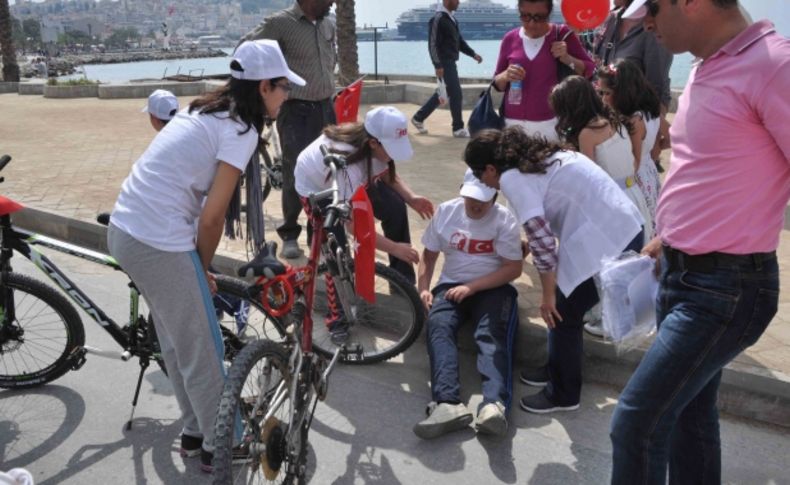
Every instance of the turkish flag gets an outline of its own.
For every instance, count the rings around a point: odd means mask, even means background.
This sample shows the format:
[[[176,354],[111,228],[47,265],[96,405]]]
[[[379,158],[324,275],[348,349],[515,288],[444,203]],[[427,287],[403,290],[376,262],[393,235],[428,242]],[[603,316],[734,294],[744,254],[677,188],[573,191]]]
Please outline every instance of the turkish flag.
[[[488,241],[470,239],[468,246],[468,254],[485,254],[494,252],[494,247],[493,240],[486,240]]]
[[[363,79],[361,78],[356,81],[345,88],[336,96],[334,106],[336,117],[336,123],[339,124],[350,122],[356,122],[360,105],[361,91],[363,84]]]
[[[375,303],[375,291],[374,287],[375,269],[375,248],[376,240],[375,223],[372,205],[368,197],[365,185],[359,187],[351,198],[354,238],[355,285],[356,293],[371,304]]]

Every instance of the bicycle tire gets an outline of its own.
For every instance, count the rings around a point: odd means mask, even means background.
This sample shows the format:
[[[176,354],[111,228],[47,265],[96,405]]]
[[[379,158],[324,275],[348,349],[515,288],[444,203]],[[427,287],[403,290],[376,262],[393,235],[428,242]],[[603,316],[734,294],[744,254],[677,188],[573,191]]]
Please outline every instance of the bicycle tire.
[[[77,312],[67,299],[53,288],[25,275],[10,272],[4,275],[0,290],[0,295],[6,295],[7,290],[11,292],[16,316],[14,323],[24,332],[22,340],[3,333],[11,329],[4,320],[0,330],[0,388],[27,388],[39,386],[57,379],[71,369],[71,356],[84,346],[85,337],[83,324]],[[24,370],[20,367],[26,367],[33,361],[42,363],[43,367],[34,371]],[[41,350],[51,355],[46,357],[33,359],[32,353]],[[2,302],[2,317],[5,321],[5,302]],[[14,374],[8,372],[13,363]],[[37,341],[47,341],[47,346],[43,345]]]
[[[355,343],[363,346],[361,355],[351,352],[341,354],[340,361],[349,364],[362,365],[371,364],[388,360],[403,352],[412,345],[421,332],[425,318],[423,306],[415,287],[396,271],[376,261],[375,266],[375,287],[377,301],[373,306],[357,298],[357,302],[362,310],[373,311],[380,309],[387,311],[383,313],[364,315],[350,328],[350,339],[346,344],[348,348],[353,350]],[[325,279],[319,277],[327,271],[326,265],[322,263],[318,268],[313,313],[313,347],[316,352],[326,357],[332,356],[337,347],[331,340],[324,321],[327,309],[325,288],[321,287]],[[353,260],[349,269],[353,274]]]
[[[306,458],[306,440],[302,438],[299,448],[297,463],[293,464],[288,461],[287,431],[290,426],[289,400],[292,386],[299,382],[290,375],[288,350],[282,344],[266,340],[259,340],[247,344],[238,355],[231,368],[220,398],[215,425],[215,448],[213,460],[214,485],[234,483],[254,483],[250,476],[260,474],[259,478],[267,483],[304,484],[304,463],[298,463]],[[243,429],[240,443],[251,452],[244,464],[233,465],[233,449],[237,426],[237,414],[241,419]],[[275,397],[275,391],[284,379],[288,397],[265,423],[261,422]],[[252,402],[260,396],[262,392],[265,397],[261,402],[261,406],[254,414]],[[304,438],[306,429],[299,435]],[[263,439],[264,446],[257,445]],[[253,375],[257,371],[261,371],[260,375]]]
[[[258,299],[251,297],[248,292],[249,284],[242,280],[224,275],[216,275],[217,295],[228,295],[246,302],[249,306],[249,312],[247,316],[246,327],[242,336],[244,340],[265,339],[276,341],[282,341],[285,337],[286,333],[281,319],[273,316],[266,311]],[[237,322],[229,315],[223,314],[220,325],[227,330],[233,328]]]

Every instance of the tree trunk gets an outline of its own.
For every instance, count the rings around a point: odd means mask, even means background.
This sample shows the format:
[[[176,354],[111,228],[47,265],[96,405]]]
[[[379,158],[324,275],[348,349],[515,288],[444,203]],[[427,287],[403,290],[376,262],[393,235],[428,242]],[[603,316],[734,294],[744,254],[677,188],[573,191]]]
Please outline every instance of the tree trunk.
[[[18,82],[20,78],[20,71],[16,57],[16,50],[13,42],[12,33],[11,19],[8,0],[0,0],[0,56],[3,65],[2,72],[2,77],[5,82]]]
[[[356,32],[355,11],[355,0],[336,0],[337,35],[338,58],[339,70],[339,78],[338,80],[341,85],[346,86],[360,77],[359,70]]]

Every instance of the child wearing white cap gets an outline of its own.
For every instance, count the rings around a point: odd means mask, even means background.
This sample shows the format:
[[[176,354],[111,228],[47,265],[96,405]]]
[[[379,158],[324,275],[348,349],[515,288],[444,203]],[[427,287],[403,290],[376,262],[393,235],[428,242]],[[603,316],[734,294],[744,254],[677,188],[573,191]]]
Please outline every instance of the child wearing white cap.
[[[476,327],[474,335],[478,348],[477,366],[482,379],[483,401],[478,409],[476,427],[478,433],[502,435],[507,431],[506,413],[510,406],[512,393],[512,378],[511,353],[515,332],[518,325],[517,290],[509,283],[521,275],[523,254],[517,220],[507,208],[495,202],[497,191],[480,183],[468,169],[458,198],[441,203],[422,238],[424,248],[418,269],[418,290],[428,313],[427,339],[431,368],[431,388],[433,401],[428,406],[428,417],[414,426],[414,433],[422,439],[434,438],[449,432],[465,428],[473,421],[473,415],[461,401],[459,377],[457,339],[458,329],[464,322],[471,321]],[[445,260],[438,283],[431,291],[430,284],[439,253],[443,253]]]
[[[149,114],[149,119],[152,126],[157,132],[161,131],[168,122],[174,118],[178,111],[179,105],[177,98],[172,92],[166,90],[158,89],[148,96],[148,101],[146,105],[141,111]]]
[[[295,188],[300,197],[304,198],[330,187],[329,170],[324,164],[320,148],[324,144],[329,150],[346,155],[348,166],[338,178],[340,200],[348,200],[358,188],[378,182],[388,185],[402,198],[402,202],[413,208],[425,219],[433,215],[433,204],[426,198],[415,194],[396,174],[395,164],[412,159],[413,152],[408,135],[408,121],[405,115],[393,107],[385,106],[372,109],[367,113],[364,123],[348,123],[340,125],[331,125],[324,129],[323,134],[307,147],[298,157],[295,172]],[[409,242],[397,242],[377,233],[376,247],[410,267],[419,261],[419,255]],[[327,320],[334,342],[342,342],[347,338],[346,327],[339,313],[331,312]],[[340,233],[338,239],[344,244],[346,238]],[[380,217],[374,206],[375,217]]]
[[[225,377],[222,339],[211,297],[217,286],[207,271],[225,227],[225,214],[244,170],[259,170],[247,164],[257,146],[265,118],[275,118],[290,89],[290,82],[304,86],[304,80],[289,70],[277,42],[260,40],[242,43],[234,54],[230,66],[232,78],[223,86],[194,100],[187,109],[175,115],[135,163],[121,190],[112,213],[108,234],[108,249],[142,292],[150,308],[173,389],[182,414],[181,455],[201,457],[201,469],[211,472],[214,446],[214,420]],[[154,115],[160,104],[155,102],[151,111]]]

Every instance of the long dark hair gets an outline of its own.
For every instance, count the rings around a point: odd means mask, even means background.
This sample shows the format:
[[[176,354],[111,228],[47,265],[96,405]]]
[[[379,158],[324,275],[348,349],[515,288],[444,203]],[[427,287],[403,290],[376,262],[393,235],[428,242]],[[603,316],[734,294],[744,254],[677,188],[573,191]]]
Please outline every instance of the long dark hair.
[[[493,165],[499,173],[516,167],[521,173],[536,173],[545,174],[548,167],[559,161],[550,157],[564,149],[560,144],[548,140],[542,135],[528,135],[521,127],[513,126],[501,130],[482,130],[468,143],[464,153],[464,161],[473,170],[484,169],[486,165]]]
[[[630,122],[622,118],[604,104],[590,81],[581,76],[575,75],[568,77],[553,88],[548,100],[558,120],[555,130],[560,138],[573,145],[575,149],[579,149],[579,134],[589,123],[597,118],[605,119],[615,131],[620,132],[623,125],[630,132],[632,127]]]
[[[245,125],[245,129],[238,134],[243,135],[253,128],[260,134],[263,128],[264,122],[268,115],[265,108],[263,99],[259,91],[260,81],[246,80],[241,80],[231,77],[225,85],[192,101],[189,106],[189,113],[198,110],[202,114],[210,114],[228,111],[229,117]],[[237,70],[241,68],[236,61],[231,61],[231,69]],[[269,80],[272,85],[283,77]]]
[[[612,104],[619,113],[625,116],[630,117],[639,112],[646,112],[649,120],[660,116],[660,99],[642,71],[634,62],[624,59],[612,65],[602,67],[598,71],[598,77],[603,86],[612,90]]]
[[[350,145],[354,148],[351,152],[343,152],[336,150],[330,150],[344,155],[348,164],[365,162],[366,166],[366,171],[369,184],[372,179],[372,161],[373,155],[370,140],[376,139],[366,131],[363,122],[354,122],[352,123],[345,123],[338,125],[330,125],[324,128],[323,134],[332,140]],[[394,163],[389,163],[387,176],[390,181],[394,181],[396,176],[395,166]]]

